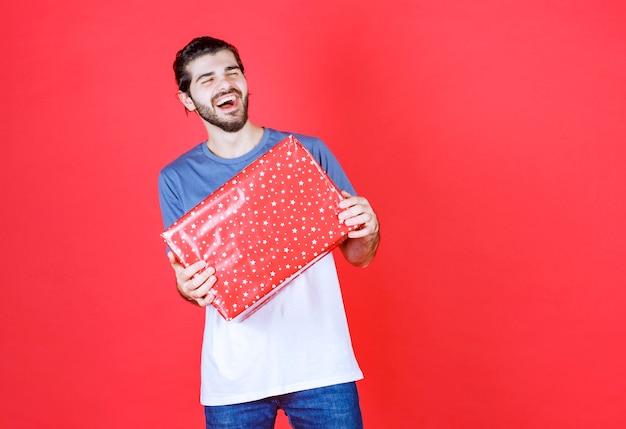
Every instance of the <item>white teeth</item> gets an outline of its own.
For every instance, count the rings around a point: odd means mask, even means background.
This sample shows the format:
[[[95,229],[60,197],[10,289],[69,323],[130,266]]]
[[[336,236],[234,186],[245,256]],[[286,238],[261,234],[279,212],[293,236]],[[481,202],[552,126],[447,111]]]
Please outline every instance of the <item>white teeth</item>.
[[[218,102],[218,106],[219,104],[220,106],[230,101],[234,103],[234,102],[236,98],[234,95],[230,95],[232,96],[228,96],[222,99]]]

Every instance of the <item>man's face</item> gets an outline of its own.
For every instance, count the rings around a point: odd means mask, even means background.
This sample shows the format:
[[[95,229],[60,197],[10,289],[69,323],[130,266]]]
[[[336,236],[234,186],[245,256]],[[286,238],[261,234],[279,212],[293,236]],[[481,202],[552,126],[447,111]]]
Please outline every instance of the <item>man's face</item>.
[[[229,50],[222,50],[213,55],[207,54],[192,61],[187,67],[192,78],[189,91],[191,95],[187,101],[181,100],[189,110],[196,110],[204,120],[228,132],[235,132],[241,130],[248,120],[248,96],[247,83],[245,77],[238,66],[234,55]]]

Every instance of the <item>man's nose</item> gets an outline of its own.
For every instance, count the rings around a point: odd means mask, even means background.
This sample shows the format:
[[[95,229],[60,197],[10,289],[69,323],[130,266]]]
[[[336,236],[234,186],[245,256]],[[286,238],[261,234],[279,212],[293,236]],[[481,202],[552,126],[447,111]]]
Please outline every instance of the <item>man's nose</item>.
[[[225,76],[218,77],[215,86],[216,90],[221,92],[222,91],[230,89],[232,85],[228,76],[224,75]]]

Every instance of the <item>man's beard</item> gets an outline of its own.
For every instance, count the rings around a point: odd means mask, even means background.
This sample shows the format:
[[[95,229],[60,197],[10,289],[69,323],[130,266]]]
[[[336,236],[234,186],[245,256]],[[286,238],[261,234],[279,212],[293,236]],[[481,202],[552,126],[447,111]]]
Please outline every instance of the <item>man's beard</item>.
[[[229,91],[238,95],[242,101],[243,105],[243,113],[240,115],[234,116],[236,115],[231,116],[230,120],[219,117],[214,107],[195,102],[196,110],[200,117],[209,123],[218,127],[226,132],[236,132],[242,129],[248,120],[248,102],[249,94],[244,98],[240,97],[242,96],[241,92],[234,90]],[[213,98],[214,100],[226,94],[222,93],[217,95]]]

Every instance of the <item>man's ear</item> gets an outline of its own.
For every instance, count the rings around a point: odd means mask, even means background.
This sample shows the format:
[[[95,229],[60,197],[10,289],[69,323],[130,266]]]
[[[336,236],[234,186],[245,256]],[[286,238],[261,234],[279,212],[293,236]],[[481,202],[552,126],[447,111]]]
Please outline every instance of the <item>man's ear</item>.
[[[182,91],[178,91],[177,95],[182,104],[183,104],[188,111],[192,111],[196,110],[196,107],[194,102],[190,95],[187,93]]]

